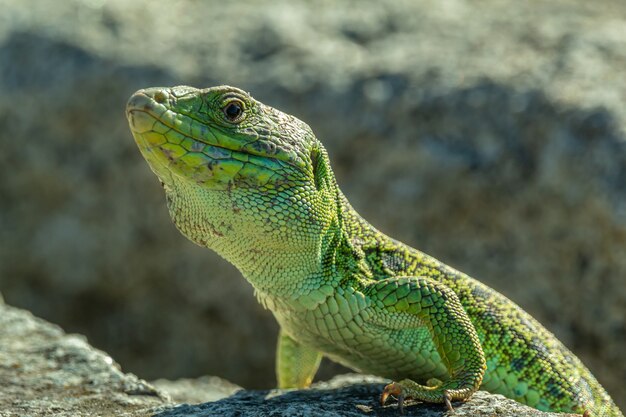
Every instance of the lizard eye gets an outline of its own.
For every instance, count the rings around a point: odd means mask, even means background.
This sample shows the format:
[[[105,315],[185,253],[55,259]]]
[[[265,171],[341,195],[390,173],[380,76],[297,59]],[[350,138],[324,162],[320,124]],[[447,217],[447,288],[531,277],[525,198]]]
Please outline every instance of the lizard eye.
[[[227,103],[222,109],[226,118],[232,122],[236,122],[240,121],[242,115],[244,110],[244,106],[242,102],[237,100]]]

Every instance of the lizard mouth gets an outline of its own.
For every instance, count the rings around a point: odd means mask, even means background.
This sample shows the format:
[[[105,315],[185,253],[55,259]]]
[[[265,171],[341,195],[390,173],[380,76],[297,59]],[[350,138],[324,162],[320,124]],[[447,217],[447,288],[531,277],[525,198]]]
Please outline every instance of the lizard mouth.
[[[140,90],[131,96],[127,105],[126,114],[132,131],[139,134],[154,133],[164,136],[167,142],[179,144],[185,139],[190,139],[196,143],[194,151],[199,151],[202,144],[233,151],[240,151],[240,148],[219,143],[219,139],[213,134],[213,141],[196,137],[191,131],[196,129],[196,134],[206,137],[213,133],[207,126],[186,115],[171,110],[164,103],[168,98],[160,89]]]
[[[256,184],[269,182],[274,176],[276,181],[283,176],[279,173],[287,166],[294,165],[293,161],[286,158],[270,147],[255,140],[236,142],[227,138],[221,138],[209,126],[187,115],[171,110],[167,104],[169,98],[165,89],[153,88],[138,91],[129,99],[126,109],[126,115],[135,140],[143,155],[157,175],[165,169],[204,183],[211,181],[231,182],[243,179],[253,179]]]

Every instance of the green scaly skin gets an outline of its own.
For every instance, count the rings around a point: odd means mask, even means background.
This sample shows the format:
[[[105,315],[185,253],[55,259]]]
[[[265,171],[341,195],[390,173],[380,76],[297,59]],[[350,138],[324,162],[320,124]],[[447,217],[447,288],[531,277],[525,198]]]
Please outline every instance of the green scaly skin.
[[[141,89],[130,98],[127,109],[130,126],[141,153],[164,186],[171,216],[178,229],[193,242],[214,250],[237,267],[255,289],[259,301],[273,312],[281,328],[278,344],[277,373],[280,388],[309,386],[323,355],[356,370],[400,381],[387,386],[384,393],[438,403],[468,399],[478,388],[503,395],[542,410],[624,417],[605,391],[578,358],[539,323],[503,295],[427,255],[381,233],[358,215],[338,188],[325,149],[305,123],[257,101],[240,89],[224,86],[202,89],[183,87]]]

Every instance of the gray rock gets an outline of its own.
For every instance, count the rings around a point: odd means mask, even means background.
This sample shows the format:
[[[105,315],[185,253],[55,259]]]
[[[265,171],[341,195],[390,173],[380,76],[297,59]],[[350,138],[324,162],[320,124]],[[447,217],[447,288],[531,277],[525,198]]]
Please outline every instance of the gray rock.
[[[167,393],[174,402],[179,403],[197,404],[207,402],[213,402],[230,396],[243,388],[223,379],[213,376],[203,376],[195,379],[187,378],[175,380],[160,379],[150,382],[158,389]]]
[[[31,417],[48,415],[73,417],[78,415],[127,416],[148,416],[155,407],[170,403],[168,396],[134,375],[121,372],[120,367],[105,353],[90,346],[81,335],[67,335],[58,327],[33,316],[29,312],[11,307],[0,303],[0,388],[0,416],[14,416]]]
[[[244,391],[235,385],[216,377],[206,377],[176,381],[160,380],[150,384],[131,374],[125,374],[109,355],[90,346],[82,335],[66,335],[59,327],[34,317],[31,313],[3,304],[0,299],[0,395],[0,417],[74,416],[118,416],[129,417],[154,415],[159,417],[226,416],[343,416],[384,415],[395,416],[399,413],[395,406],[380,407],[376,399],[382,388],[382,379],[357,375],[345,375],[325,383],[318,383],[312,390],[290,391]],[[458,415],[492,416],[494,412],[505,415],[549,417],[553,415],[536,411],[501,397],[480,392],[471,401],[458,407]],[[409,408],[409,415],[424,416],[443,416],[443,407],[419,404]],[[180,401],[193,402],[211,401],[198,405],[180,405]]]
[[[199,86],[227,83],[242,86],[260,99],[306,120],[328,147],[341,186],[357,209],[383,231],[430,253],[505,293],[545,324],[583,359],[623,409],[626,405],[626,363],[622,354],[626,341],[626,181],[626,77],[625,1],[546,0],[527,2],[449,0],[310,3],[284,0],[255,2],[185,1],[179,2],[70,0],[0,0],[0,288],[8,301],[87,337],[143,378],[176,378],[215,373],[246,387],[268,388],[274,385],[273,364],[277,328],[270,314],[257,305],[250,287],[229,264],[186,241],[173,227],[166,212],[162,190],[135,148],[123,116],[124,103],[135,89],[153,85],[189,84]]]

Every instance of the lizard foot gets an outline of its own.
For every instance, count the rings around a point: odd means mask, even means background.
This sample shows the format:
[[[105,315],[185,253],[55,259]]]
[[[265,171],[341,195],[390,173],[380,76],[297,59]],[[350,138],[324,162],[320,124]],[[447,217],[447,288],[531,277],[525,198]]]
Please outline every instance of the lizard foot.
[[[441,383],[434,385],[434,381],[430,381],[427,386],[421,385],[409,379],[406,379],[399,382],[393,382],[384,387],[381,397],[381,405],[385,404],[390,396],[394,397],[398,399],[398,405],[401,413],[404,413],[404,400],[410,398],[433,403],[444,403],[448,411],[454,414],[454,409],[452,405],[452,400],[466,400],[473,394],[474,390],[462,389],[454,389],[450,383]]]
[[[381,399],[380,400],[382,405],[384,406],[390,395],[396,398],[398,402],[398,406],[401,414],[404,414],[404,402],[405,396],[403,393],[403,389],[401,385],[397,383],[393,382],[385,386],[381,395]]]

